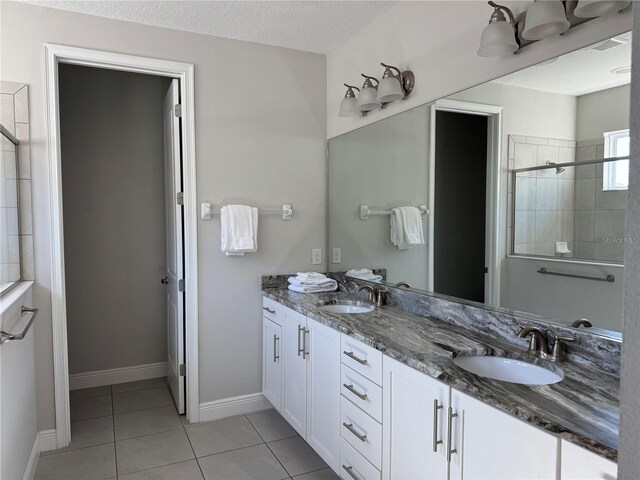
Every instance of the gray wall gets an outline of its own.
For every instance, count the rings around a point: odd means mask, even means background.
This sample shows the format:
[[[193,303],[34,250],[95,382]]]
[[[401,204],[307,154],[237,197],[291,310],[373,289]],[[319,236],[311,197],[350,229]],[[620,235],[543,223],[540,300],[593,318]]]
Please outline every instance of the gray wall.
[[[293,203],[295,213],[292,222],[284,222],[276,216],[261,217],[257,253],[239,257],[224,257],[219,248],[219,219],[198,223],[199,275],[200,403],[261,391],[261,311],[260,274],[322,269],[324,265],[311,265],[311,250],[325,245],[325,188],[326,76],[325,57],[321,55],[96,17],[14,2],[2,3],[0,50],[0,66],[4,79],[25,81],[31,85],[33,192],[36,283],[34,290],[35,301],[41,312],[36,327],[37,375],[40,430],[55,427],[50,300],[50,255],[49,164],[46,152],[43,43],[47,42],[194,63],[195,72],[197,200],[217,203],[246,200],[262,205]]]
[[[576,140],[580,141],[602,139],[603,132],[620,130],[629,128],[629,112],[630,85],[622,86],[596,92],[578,97],[577,108]]]
[[[631,114],[631,152],[628,209],[627,236],[635,240],[628,243],[625,258],[626,267],[625,276],[624,339],[622,366],[621,391],[621,407],[619,469],[619,478],[627,480],[640,478],[640,414],[640,341],[640,172],[640,91],[640,62],[634,62],[632,75]],[[636,60],[640,49],[640,9],[634,8],[633,53]]]
[[[162,102],[170,81],[161,77],[61,64],[59,68],[61,137],[69,370],[70,374],[163,362],[167,360],[165,287],[159,281],[166,273],[164,168]]]

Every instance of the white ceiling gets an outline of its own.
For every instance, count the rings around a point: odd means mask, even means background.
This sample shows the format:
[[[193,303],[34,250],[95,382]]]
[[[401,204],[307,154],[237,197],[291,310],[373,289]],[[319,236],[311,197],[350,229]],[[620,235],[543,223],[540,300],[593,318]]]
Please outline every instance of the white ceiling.
[[[630,83],[630,73],[622,74],[615,74],[610,71],[619,67],[626,67],[631,65],[631,32],[583,49],[572,52],[559,57],[555,61],[542,63],[525,69],[495,80],[497,83],[568,95],[578,96]],[[605,48],[612,45],[616,45],[600,51],[594,47]]]
[[[24,0],[28,3],[93,15],[186,31],[324,54],[328,53],[359,31],[377,17],[391,8],[397,2],[389,1],[183,1],[115,1],[111,0],[89,1],[47,0]]]

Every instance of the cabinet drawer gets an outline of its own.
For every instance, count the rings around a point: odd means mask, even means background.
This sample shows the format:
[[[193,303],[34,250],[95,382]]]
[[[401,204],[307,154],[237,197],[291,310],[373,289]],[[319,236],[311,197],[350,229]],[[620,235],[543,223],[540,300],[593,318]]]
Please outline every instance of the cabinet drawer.
[[[382,428],[380,424],[349,401],[341,396],[341,418],[340,427],[341,437],[344,439],[378,469],[381,465],[382,433]]]
[[[340,468],[339,472],[340,476],[343,480],[381,480],[381,472],[370,463],[347,442],[341,438],[340,441]]]
[[[382,361],[383,353],[371,347],[344,334],[341,334],[341,362],[375,383],[382,386]]]
[[[273,300],[265,297],[263,297],[263,316],[273,321],[281,326],[280,315],[281,305]]]
[[[341,394],[379,422],[382,422],[382,388],[349,367],[343,364],[341,367]]]

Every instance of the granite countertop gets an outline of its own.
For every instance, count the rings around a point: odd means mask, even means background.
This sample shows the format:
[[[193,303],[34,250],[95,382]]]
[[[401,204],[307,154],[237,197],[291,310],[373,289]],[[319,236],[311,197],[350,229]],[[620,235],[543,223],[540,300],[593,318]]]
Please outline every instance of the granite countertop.
[[[376,308],[373,312],[362,314],[341,314],[322,312],[317,306],[323,302],[341,299],[355,299],[353,295],[342,292],[311,294],[294,293],[284,288],[263,288],[263,295],[290,308],[367,344],[402,362],[467,394],[538,427],[611,460],[617,461],[619,421],[619,378],[603,371],[594,371],[568,362],[552,363],[531,357],[524,351],[499,339],[477,334],[432,317],[423,317],[388,307]],[[455,365],[451,360],[454,356],[481,354],[506,356],[541,365],[553,371],[562,370],[565,378],[558,383],[550,385],[524,385],[499,381],[475,375]]]

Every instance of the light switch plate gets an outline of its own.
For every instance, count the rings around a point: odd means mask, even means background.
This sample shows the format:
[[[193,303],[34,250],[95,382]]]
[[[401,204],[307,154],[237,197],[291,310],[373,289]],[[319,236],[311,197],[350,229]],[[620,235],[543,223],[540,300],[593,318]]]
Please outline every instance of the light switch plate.
[[[322,250],[320,249],[312,249],[312,263],[313,265],[317,265],[322,264]]]
[[[333,248],[332,251],[332,263],[335,264],[340,264],[341,262],[341,248]]]
[[[212,204],[209,202],[202,202],[201,205],[201,219],[204,220],[211,220],[212,218]]]

